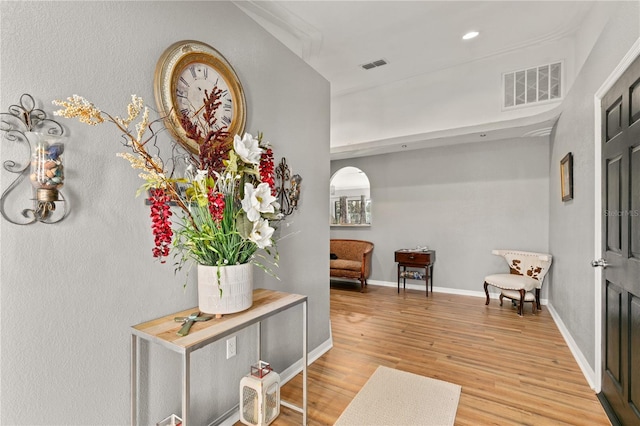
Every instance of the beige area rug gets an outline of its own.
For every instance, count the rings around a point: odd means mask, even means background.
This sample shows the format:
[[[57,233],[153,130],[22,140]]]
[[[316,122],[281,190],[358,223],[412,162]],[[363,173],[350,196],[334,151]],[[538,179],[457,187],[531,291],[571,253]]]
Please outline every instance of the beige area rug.
[[[435,426],[454,425],[455,418],[461,390],[461,386],[454,384],[394,369],[380,366],[373,374],[337,420],[335,426],[368,426],[379,425],[426,426],[431,425]]]

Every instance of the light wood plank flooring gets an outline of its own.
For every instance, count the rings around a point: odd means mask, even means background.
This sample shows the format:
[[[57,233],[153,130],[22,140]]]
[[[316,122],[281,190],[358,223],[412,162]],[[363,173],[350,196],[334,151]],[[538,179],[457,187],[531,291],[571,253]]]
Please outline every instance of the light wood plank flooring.
[[[455,425],[606,425],[610,424],[594,393],[590,388],[546,308],[536,314],[531,314],[531,304],[525,304],[525,317],[519,317],[507,299],[502,307],[493,299],[487,308],[483,298],[435,293],[426,298],[424,291],[408,290],[398,293],[395,288],[369,285],[366,293],[360,293],[356,286],[333,282],[331,290],[331,317],[334,347],[310,366],[308,391],[309,425],[332,425],[379,365],[411,372],[461,385],[462,389]],[[301,373],[282,388],[282,398],[300,404],[301,398]],[[274,425],[293,425],[301,423],[301,415],[284,407]]]

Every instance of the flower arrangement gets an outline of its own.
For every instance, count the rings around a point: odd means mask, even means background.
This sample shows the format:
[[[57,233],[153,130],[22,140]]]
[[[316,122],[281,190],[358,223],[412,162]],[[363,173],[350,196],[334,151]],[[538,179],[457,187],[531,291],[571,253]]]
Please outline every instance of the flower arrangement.
[[[268,271],[268,267],[259,258],[266,259],[265,255],[255,253],[262,248],[270,258],[270,263],[277,266],[278,256],[273,238],[274,228],[272,224],[281,218],[275,194],[273,151],[269,143],[263,142],[262,133],[255,137],[246,132],[242,137],[235,135],[231,145],[225,126],[217,126],[215,112],[219,105],[220,91],[215,87],[211,93],[205,92],[203,112],[197,118],[183,115],[181,119],[189,137],[199,142],[200,152],[198,156],[188,153],[173,143],[171,160],[165,163],[160,157],[157,139],[160,130],[155,130],[158,120],[150,121],[148,108],[140,97],[132,95],[128,108],[128,116],[124,118],[104,112],[82,97],[75,95],[64,101],[55,99],[54,104],[62,107],[55,114],[93,125],[109,122],[113,123],[123,135],[123,143],[129,151],[116,154],[128,160],[133,168],[141,170],[140,176],[144,181],[137,194],[148,191],[150,195],[152,229],[155,240],[153,255],[163,263],[173,249],[178,260],[175,265],[178,271],[186,262],[211,266],[237,265],[252,262]],[[182,213],[174,230],[170,205],[173,201]],[[188,165],[182,176],[177,176],[176,165],[178,158],[184,158]]]

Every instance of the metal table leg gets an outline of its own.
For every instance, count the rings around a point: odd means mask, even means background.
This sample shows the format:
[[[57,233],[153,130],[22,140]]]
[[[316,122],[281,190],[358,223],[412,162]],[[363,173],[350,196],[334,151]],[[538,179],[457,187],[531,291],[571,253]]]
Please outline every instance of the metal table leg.
[[[132,426],[137,426],[137,399],[138,377],[137,359],[138,355],[138,337],[132,334],[131,347],[131,372],[130,370],[131,378],[130,390],[131,394],[131,405],[130,420]]]
[[[186,352],[183,356],[182,374],[183,382],[182,409],[182,426],[189,426],[190,424],[190,360],[190,352]]]
[[[303,304],[303,401],[302,405],[303,415],[303,425],[306,426],[307,424],[307,375],[308,353],[308,347],[307,322],[308,318],[307,307],[307,300]]]

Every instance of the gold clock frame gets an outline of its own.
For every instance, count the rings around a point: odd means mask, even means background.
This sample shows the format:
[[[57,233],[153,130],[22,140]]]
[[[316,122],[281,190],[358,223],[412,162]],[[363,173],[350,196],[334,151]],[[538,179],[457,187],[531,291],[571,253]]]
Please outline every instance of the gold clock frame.
[[[227,84],[232,98],[232,120],[227,129],[228,135],[227,141],[231,141],[236,134],[243,134],[246,122],[246,104],[243,87],[234,69],[222,54],[214,48],[202,42],[191,40],[184,40],[175,43],[168,47],[160,57],[156,66],[154,78],[154,93],[157,106],[167,128],[172,136],[186,149],[195,154],[199,154],[199,143],[188,137],[180,122],[177,105],[176,88],[181,72],[193,63],[204,63],[217,71]]]

